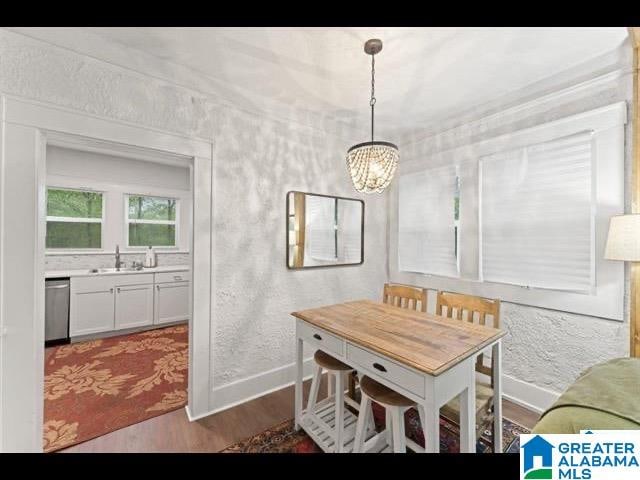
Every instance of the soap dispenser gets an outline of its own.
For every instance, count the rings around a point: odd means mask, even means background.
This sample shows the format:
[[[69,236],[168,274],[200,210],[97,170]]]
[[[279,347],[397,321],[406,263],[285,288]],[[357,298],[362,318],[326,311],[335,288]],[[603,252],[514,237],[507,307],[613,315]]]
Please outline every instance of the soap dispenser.
[[[156,267],[156,254],[152,246],[149,246],[145,256],[145,267],[150,268]]]

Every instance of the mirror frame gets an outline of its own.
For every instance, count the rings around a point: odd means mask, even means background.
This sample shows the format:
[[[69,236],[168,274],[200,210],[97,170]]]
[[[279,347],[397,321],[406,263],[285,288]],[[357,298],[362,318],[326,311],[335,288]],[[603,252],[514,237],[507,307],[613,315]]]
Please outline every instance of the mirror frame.
[[[291,270],[301,270],[323,268],[348,267],[363,265],[364,261],[364,242],[365,206],[365,202],[361,199],[345,197],[335,195],[331,195],[291,190],[286,193],[285,227],[286,263],[287,268]],[[297,193],[342,200],[355,201],[361,203],[362,210],[361,227],[361,258],[360,262],[352,263],[344,263],[333,265],[316,265],[297,267],[290,266],[289,241],[289,219],[290,203],[289,199],[292,193]]]

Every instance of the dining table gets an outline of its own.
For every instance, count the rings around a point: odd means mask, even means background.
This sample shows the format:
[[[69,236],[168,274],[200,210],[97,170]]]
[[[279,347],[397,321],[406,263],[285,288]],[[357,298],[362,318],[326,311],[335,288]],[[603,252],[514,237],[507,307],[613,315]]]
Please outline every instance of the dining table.
[[[350,366],[359,373],[367,376],[414,401],[423,407],[425,412],[423,429],[425,441],[424,452],[439,453],[439,409],[454,398],[459,396],[460,412],[460,452],[476,452],[476,411],[475,407],[476,357],[483,352],[491,351],[494,416],[494,451],[502,452],[501,363],[501,338],[506,334],[503,330],[471,322],[443,317],[370,300],[358,300],[292,312],[296,326],[295,429],[303,429],[324,451],[331,451],[330,434],[314,423],[315,412],[307,412],[303,407],[304,345],[324,351]],[[353,449],[356,415],[345,408],[345,452]]]

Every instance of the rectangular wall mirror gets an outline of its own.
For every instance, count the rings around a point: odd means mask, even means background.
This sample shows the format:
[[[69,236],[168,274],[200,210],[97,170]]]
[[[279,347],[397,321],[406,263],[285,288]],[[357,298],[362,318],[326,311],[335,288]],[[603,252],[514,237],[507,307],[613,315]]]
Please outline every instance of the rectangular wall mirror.
[[[364,204],[363,200],[293,191],[287,193],[287,267],[293,269],[362,264],[364,259]]]

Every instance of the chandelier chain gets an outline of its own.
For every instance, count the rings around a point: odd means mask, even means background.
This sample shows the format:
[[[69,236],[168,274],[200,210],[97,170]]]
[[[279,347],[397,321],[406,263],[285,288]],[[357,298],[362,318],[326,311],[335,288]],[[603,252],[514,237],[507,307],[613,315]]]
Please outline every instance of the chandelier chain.
[[[375,94],[375,54],[372,54],[371,57],[372,61],[371,68],[371,96],[370,100],[371,112],[371,141],[374,142],[374,109],[376,101]]]

